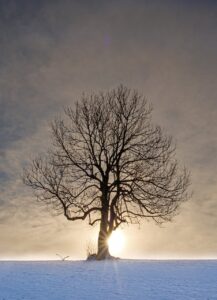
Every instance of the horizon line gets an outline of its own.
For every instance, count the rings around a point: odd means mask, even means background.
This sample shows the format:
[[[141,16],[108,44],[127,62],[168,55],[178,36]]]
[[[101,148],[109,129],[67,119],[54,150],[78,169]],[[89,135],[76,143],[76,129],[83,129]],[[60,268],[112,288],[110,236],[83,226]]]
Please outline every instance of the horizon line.
[[[211,257],[203,258],[205,257],[191,258],[192,257],[184,258],[124,258],[118,257],[118,259],[114,261],[210,261],[217,260],[217,257]],[[64,260],[58,259],[16,259],[12,259],[8,258],[2,259],[0,257],[0,262],[78,262],[87,261],[87,259],[86,258],[78,259],[69,259],[62,261]],[[106,261],[110,261],[108,260],[103,260]]]

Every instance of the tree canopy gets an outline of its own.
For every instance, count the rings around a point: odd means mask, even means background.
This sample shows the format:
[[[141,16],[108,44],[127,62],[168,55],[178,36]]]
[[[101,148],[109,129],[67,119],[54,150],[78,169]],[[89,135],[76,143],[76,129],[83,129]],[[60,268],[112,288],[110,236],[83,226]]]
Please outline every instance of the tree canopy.
[[[96,257],[100,260],[109,256],[107,240],[111,233],[123,223],[138,223],[141,219],[148,218],[160,223],[171,220],[178,211],[180,204],[188,198],[187,190],[189,183],[189,175],[186,169],[180,169],[175,156],[175,147],[171,138],[164,134],[160,126],[154,125],[151,118],[152,109],[144,97],[137,91],[133,91],[124,86],[120,86],[109,92],[94,94],[87,96],[83,95],[81,100],[76,102],[75,106],[69,107],[64,110],[64,117],[55,119],[52,124],[52,145],[47,155],[34,159],[29,167],[25,170],[24,183],[34,189],[37,197],[42,202],[52,206],[54,210],[64,214],[67,219],[73,221],[87,219],[90,225],[99,224],[98,252]]]

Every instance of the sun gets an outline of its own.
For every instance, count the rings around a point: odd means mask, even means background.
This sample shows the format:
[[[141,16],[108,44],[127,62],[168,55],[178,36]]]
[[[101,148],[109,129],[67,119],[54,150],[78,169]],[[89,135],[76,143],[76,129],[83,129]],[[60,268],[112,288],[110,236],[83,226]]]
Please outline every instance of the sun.
[[[125,240],[124,236],[122,232],[117,230],[118,231],[114,231],[108,240],[108,242],[110,254],[115,256],[119,254],[120,254],[124,247],[125,241]]]

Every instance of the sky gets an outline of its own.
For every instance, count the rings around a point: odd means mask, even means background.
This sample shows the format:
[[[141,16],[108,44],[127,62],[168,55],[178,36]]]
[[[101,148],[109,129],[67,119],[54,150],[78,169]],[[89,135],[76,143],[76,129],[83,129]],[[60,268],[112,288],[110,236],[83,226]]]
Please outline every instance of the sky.
[[[56,254],[69,255],[71,259],[83,259],[86,255],[87,244],[96,239],[98,227],[91,228],[84,222],[70,222],[38,203],[30,190],[22,182],[22,168],[39,153],[46,153],[50,143],[50,133],[49,124],[55,116],[61,114],[64,106],[73,106],[83,93],[106,91],[123,84],[142,93],[153,105],[153,121],[162,126],[166,133],[173,136],[177,146],[177,157],[181,164],[186,166],[191,172],[191,190],[193,194],[190,200],[181,206],[180,213],[172,222],[164,224],[160,227],[151,222],[144,221],[140,226],[124,226],[125,246],[119,256],[133,258],[217,258],[217,58],[217,1],[174,1],[137,0],[99,1],[0,0],[0,245],[0,259],[56,259]]]

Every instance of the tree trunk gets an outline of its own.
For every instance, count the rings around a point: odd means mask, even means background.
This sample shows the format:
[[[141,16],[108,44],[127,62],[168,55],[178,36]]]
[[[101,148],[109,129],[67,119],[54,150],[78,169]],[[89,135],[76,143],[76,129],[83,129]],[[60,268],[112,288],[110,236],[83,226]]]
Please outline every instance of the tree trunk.
[[[108,239],[110,235],[110,234],[108,231],[108,209],[105,209],[102,213],[101,219],[100,228],[98,239],[98,247],[97,258],[98,260],[102,260],[110,257],[109,249],[108,244]]]
[[[106,259],[110,257],[109,249],[108,244],[108,240],[109,236],[108,233],[102,230],[99,231],[98,242],[98,248],[97,259],[100,260]]]

